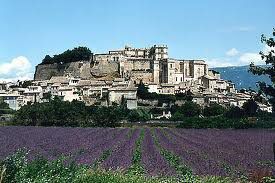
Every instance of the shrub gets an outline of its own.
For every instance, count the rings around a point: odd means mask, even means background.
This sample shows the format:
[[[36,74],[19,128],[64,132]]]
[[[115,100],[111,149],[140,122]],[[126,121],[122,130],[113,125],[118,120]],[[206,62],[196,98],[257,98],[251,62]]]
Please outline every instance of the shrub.
[[[43,60],[42,59],[42,64],[48,64],[59,63],[63,63],[74,62],[84,60],[89,60],[92,55],[92,54],[89,48],[85,47],[77,47],[71,50],[68,50],[60,54],[56,55],[55,55],[52,57],[48,55],[47,54]]]
[[[199,105],[192,102],[187,101],[187,102],[180,107],[179,106],[179,110],[178,111],[184,115],[186,117],[192,117],[199,116],[201,112],[201,109]]]
[[[231,106],[227,112],[226,110],[225,116],[228,118],[234,118],[232,119],[241,118],[245,116],[245,115],[244,111],[240,108],[236,106],[232,107]]]
[[[251,99],[247,101],[243,104],[243,109],[246,115],[249,116],[256,116],[257,112],[259,108],[259,107],[256,102],[252,99]]]
[[[185,117],[183,113],[182,115],[182,113],[178,111],[174,113],[171,118],[172,121],[183,121]]]
[[[100,106],[102,107],[98,107],[92,110],[90,114],[90,117],[92,121],[92,125],[94,126],[101,127],[114,127],[118,125],[117,123],[124,118],[125,113],[123,108],[115,106],[110,107]]]
[[[187,118],[181,123],[176,127],[181,128],[233,128],[240,129],[253,127],[253,124],[249,123],[248,119],[247,118],[237,119],[230,119],[223,116],[214,116],[216,117],[201,118],[195,117]]]
[[[6,167],[5,173],[3,177],[3,183],[14,183],[21,182],[19,183],[36,182],[61,182],[65,183],[70,182],[79,183],[77,182],[86,183],[110,183],[108,182],[117,183],[126,183],[130,182],[143,183],[173,182],[178,182],[176,178],[171,177],[167,178],[165,177],[161,178],[157,177],[147,177],[143,175],[136,174],[119,171],[106,171],[99,169],[93,169],[87,166],[77,164],[70,159],[66,158],[60,158],[52,161],[46,160],[42,158],[37,158],[31,161],[27,161],[26,154],[19,152],[12,155],[0,163],[0,166]]]
[[[224,107],[218,104],[214,103],[214,104],[209,105],[211,106],[205,107],[205,109],[203,111],[204,116],[215,116],[219,115],[224,114],[224,113],[226,110]]]
[[[148,110],[142,109],[134,109],[130,111],[127,117],[128,120],[132,122],[142,121],[146,121],[150,119],[150,114]]]
[[[55,98],[46,103],[36,103],[23,106],[15,113],[14,122],[15,125],[36,126],[69,126],[73,127],[77,126],[88,127],[96,126],[105,127],[115,127],[119,121],[126,117],[128,111],[124,108],[119,106],[108,107],[86,106],[83,102],[75,100],[71,102],[66,101],[62,101],[58,98]]]

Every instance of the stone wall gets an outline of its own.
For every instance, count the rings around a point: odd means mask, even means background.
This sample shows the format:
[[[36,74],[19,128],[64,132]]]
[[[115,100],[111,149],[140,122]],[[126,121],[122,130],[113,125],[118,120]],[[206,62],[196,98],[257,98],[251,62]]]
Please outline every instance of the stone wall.
[[[152,60],[150,59],[125,59],[121,64],[121,68],[119,68],[125,72],[134,70],[138,71],[136,70],[151,70],[152,68]]]
[[[62,64],[53,63],[55,64],[40,64],[36,66],[35,74],[34,76],[34,80],[47,80],[51,78],[53,76],[64,76],[68,75],[76,77],[79,77],[83,79],[87,79],[105,77],[109,75],[119,74],[118,73],[119,69],[119,65],[118,62],[110,61],[104,61],[98,62],[94,65],[90,64],[92,63],[88,61],[76,61],[78,62],[74,62]]]
[[[95,63],[95,64],[91,69],[91,73],[92,77],[101,78],[99,77],[104,77],[116,74],[119,74],[119,63],[118,61],[108,60],[102,60],[99,62]]]
[[[153,74],[151,72],[141,71],[131,71],[129,75],[130,75],[130,77],[134,82],[135,83],[137,84],[140,83],[141,80],[143,83],[152,83],[153,81]]]
[[[61,65],[57,64],[40,64],[36,66],[35,74],[34,76],[34,80],[48,80],[52,77],[50,76],[63,76],[64,72],[68,66],[70,64],[65,64]]]

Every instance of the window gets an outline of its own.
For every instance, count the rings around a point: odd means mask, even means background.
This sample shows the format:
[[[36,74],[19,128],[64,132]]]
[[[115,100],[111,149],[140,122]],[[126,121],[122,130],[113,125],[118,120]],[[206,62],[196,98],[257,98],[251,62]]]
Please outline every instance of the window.
[[[177,78],[176,76],[176,80],[177,82]]]
[[[182,82],[182,78],[181,76],[181,80]]]
[[[172,68],[172,64],[170,64],[170,68]]]

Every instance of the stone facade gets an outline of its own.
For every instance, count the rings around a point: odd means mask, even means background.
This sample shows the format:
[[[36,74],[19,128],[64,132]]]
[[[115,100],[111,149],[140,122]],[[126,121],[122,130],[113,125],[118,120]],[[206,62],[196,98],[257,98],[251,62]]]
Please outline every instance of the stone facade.
[[[51,76],[68,76],[85,80],[93,79],[100,80],[107,80],[111,81],[115,78],[122,78],[128,81],[133,81],[136,85],[141,81],[147,85],[157,85],[155,90],[159,93],[170,93],[170,91],[174,91],[176,93],[186,92],[188,90],[195,92],[208,92],[212,93],[219,92],[235,92],[234,84],[224,80],[220,79],[220,74],[212,70],[208,70],[208,66],[204,60],[189,60],[169,58],[168,51],[168,47],[165,45],[155,45],[149,48],[133,48],[126,45],[124,49],[108,51],[107,53],[99,54],[94,54],[90,61],[82,61],[63,64],[51,64],[39,65],[36,67],[35,80],[46,80],[51,78]],[[176,87],[172,90],[166,91],[167,85],[171,86],[173,85]]]
[[[125,45],[125,49],[109,51],[108,53],[100,54],[94,54],[90,61],[81,61],[63,64],[40,64],[36,67],[35,80],[46,80],[51,78],[51,76],[65,76],[67,75],[75,77],[79,77],[82,79],[86,79],[108,77],[120,77],[128,79],[133,79],[136,83],[140,81],[142,75],[143,82],[161,84],[161,83],[176,84],[191,80],[196,80],[200,77],[208,74],[207,64],[202,60],[184,60],[172,59],[168,57],[168,47],[165,45],[155,45],[149,48],[133,48]]]
[[[75,77],[88,78],[92,78],[90,62],[88,61],[77,61],[79,62],[75,62],[60,64],[54,63],[56,64],[40,64],[36,66],[35,74],[34,76],[34,80],[48,80],[53,76],[63,76],[70,75]]]

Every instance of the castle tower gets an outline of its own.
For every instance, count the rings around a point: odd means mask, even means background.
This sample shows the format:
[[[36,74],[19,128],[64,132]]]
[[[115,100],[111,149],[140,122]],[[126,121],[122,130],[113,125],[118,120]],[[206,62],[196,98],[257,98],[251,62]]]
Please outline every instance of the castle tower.
[[[153,73],[154,83],[159,84],[162,82],[163,82],[161,78],[162,78],[164,73],[163,72],[163,68],[161,68],[165,59],[166,61],[168,57],[168,49],[167,45],[155,45],[151,48],[152,52],[152,55],[151,55],[153,59]]]
[[[153,75],[154,83],[156,84],[160,84],[160,61],[158,60],[154,60],[153,63]]]
[[[167,59],[168,57],[168,49],[167,45],[155,45],[153,46],[154,54],[154,60],[158,60]]]
[[[168,60],[167,65],[168,73],[167,71],[168,83],[170,84],[174,84],[175,80],[175,62],[171,60]]]

